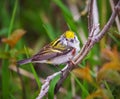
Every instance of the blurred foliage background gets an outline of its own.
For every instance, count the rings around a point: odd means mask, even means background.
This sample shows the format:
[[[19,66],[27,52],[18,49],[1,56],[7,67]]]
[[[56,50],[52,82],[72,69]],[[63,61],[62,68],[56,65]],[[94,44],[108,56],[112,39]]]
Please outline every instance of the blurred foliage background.
[[[20,67],[20,71],[22,76],[22,81],[19,76],[16,69],[17,64],[16,63],[17,60],[23,59],[31,56],[38,52],[40,48],[57,38],[67,30],[71,30],[75,32],[81,42],[80,47],[86,42],[88,34],[88,5],[91,0],[0,0],[0,60],[0,99],[23,99],[21,98],[29,99],[35,99],[38,95],[40,91],[41,84],[39,78],[45,79],[49,75],[54,73],[58,71],[65,66],[61,65],[57,67],[51,65],[43,64],[27,64]],[[120,47],[120,12],[117,19],[114,23],[111,28],[103,39],[99,43],[95,45],[87,56],[81,64],[79,64],[79,68],[73,71],[65,81],[60,91],[56,94],[54,98],[59,99],[63,98],[66,99],[90,99],[94,98],[105,99],[120,99],[120,64],[119,59],[120,61],[120,52],[119,54]],[[118,0],[97,0],[98,11],[99,15],[100,28],[102,29],[108,20],[112,12],[112,6],[118,2]],[[48,98],[51,99],[51,95],[48,95]]]

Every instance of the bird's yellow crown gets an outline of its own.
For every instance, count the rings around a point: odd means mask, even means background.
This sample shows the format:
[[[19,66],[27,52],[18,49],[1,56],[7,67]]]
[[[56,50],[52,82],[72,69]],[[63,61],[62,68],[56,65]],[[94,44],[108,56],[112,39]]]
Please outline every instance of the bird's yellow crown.
[[[75,36],[74,32],[70,31],[66,31],[65,34],[64,34],[67,39],[73,39]]]

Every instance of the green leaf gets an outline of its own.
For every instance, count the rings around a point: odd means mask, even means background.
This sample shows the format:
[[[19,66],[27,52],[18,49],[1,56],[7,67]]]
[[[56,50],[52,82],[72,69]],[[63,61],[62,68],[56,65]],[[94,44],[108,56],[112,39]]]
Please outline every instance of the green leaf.
[[[83,96],[82,99],[86,99],[84,98],[87,97],[89,94],[88,89],[87,91],[86,86],[83,85],[85,84],[83,84],[77,79],[73,73],[70,74],[75,78],[75,80],[81,89],[83,91],[81,92],[85,94],[81,96]]]
[[[112,33],[108,33],[108,34],[113,40],[116,44],[120,46],[120,43],[118,39],[117,41],[117,39]]]
[[[8,59],[10,57],[10,53],[2,51],[0,51],[0,58],[3,59]]]
[[[55,86],[59,79],[60,79],[60,75],[57,75],[50,83],[50,85],[48,93],[48,99],[54,99],[54,92]]]
[[[66,16],[70,17],[71,19],[72,17],[72,15],[69,10],[61,1],[62,0],[53,0],[61,9],[62,11],[65,15]]]
[[[2,63],[2,94],[3,98],[2,96],[3,99],[8,99],[10,92],[9,94],[10,86],[10,72],[8,68],[9,64],[8,60],[3,60]],[[12,31],[13,26],[16,14],[18,2],[18,0],[15,0],[14,7],[13,8],[12,17],[11,18],[9,27],[8,32],[8,38],[9,36]],[[5,48],[5,52],[9,51],[9,48],[7,44],[6,44]]]
[[[108,91],[110,99],[114,99],[114,96],[112,94],[112,90],[110,90],[110,88],[106,81],[104,81],[104,83],[107,89],[106,90]]]
[[[36,81],[39,88],[40,89],[42,83],[41,83],[39,78],[31,62],[30,65],[30,66],[34,76]],[[27,56],[28,59],[29,57],[29,52],[27,48],[25,47],[26,52]]]
[[[52,24],[47,24],[49,23],[45,24],[44,23],[44,27],[47,33],[47,34],[51,41],[53,41],[56,37],[56,36],[51,25]]]

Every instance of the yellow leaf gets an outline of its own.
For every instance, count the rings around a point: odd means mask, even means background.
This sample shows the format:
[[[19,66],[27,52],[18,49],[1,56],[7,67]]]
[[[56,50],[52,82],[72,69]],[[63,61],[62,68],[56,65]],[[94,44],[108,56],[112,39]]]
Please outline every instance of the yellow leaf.
[[[14,47],[19,40],[26,32],[26,31],[22,29],[18,29],[16,30],[12,33],[10,37],[6,38],[4,38],[3,37],[2,42],[9,44],[7,45],[10,45],[10,47]]]
[[[108,58],[109,58],[110,61],[104,64],[100,70],[98,72],[97,77],[97,81],[100,82],[103,78],[104,80],[104,78],[109,71],[109,70],[120,71],[120,59],[119,54],[117,50],[117,47],[115,47],[112,49],[113,50],[107,49],[102,50],[103,54]]]
[[[112,50],[108,49],[102,49],[102,54],[106,57],[111,61],[115,61],[119,62],[119,57],[120,59],[119,54],[119,53],[116,46],[114,46],[114,48]]]
[[[77,76],[82,79],[84,79],[90,82],[91,84],[93,81],[93,79],[90,73],[90,70],[88,66],[84,67],[86,68],[77,68],[73,70],[73,73]]]

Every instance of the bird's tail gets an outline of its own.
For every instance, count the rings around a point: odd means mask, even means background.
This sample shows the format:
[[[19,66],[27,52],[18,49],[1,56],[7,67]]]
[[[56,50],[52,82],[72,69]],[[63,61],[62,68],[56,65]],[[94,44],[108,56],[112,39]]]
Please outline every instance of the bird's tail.
[[[21,65],[26,64],[31,62],[31,58],[26,59],[22,60],[21,60],[16,63],[19,65]]]

